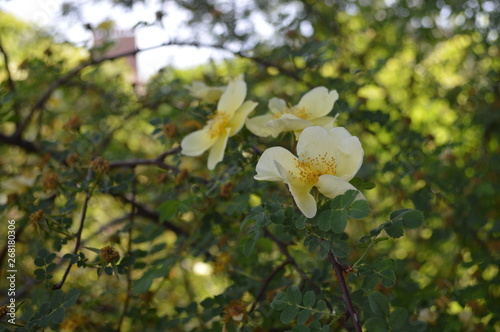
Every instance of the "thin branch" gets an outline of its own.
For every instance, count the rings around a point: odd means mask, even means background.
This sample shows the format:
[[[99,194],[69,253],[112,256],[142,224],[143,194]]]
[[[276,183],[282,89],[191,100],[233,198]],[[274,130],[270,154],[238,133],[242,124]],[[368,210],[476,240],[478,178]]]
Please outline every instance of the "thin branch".
[[[316,293],[321,294],[321,288],[308,277],[306,273],[302,270],[296,261],[291,255],[288,250],[287,245],[274,236],[267,228],[264,228],[264,232],[267,237],[277,244],[279,249],[285,256],[290,263],[299,274],[302,280],[307,281]],[[325,297],[325,302],[330,311],[334,309],[331,304]]]
[[[348,312],[350,317],[352,317],[353,325],[356,332],[362,332],[362,330],[358,317],[351,300],[350,293],[344,278],[342,265],[338,261],[331,251],[328,253],[328,257],[334,269],[342,291],[344,301]]]
[[[149,208],[139,203],[132,200],[132,199],[122,195],[116,194],[111,194],[115,197],[120,199],[125,203],[133,205],[136,209],[135,215],[139,216],[144,217],[159,223],[160,215],[155,211],[150,210]],[[178,226],[169,221],[164,221],[160,224],[165,228],[171,230],[179,236],[183,235],[187,235],[186,231]]]
[[[24,120],[17,128],[14,137],[20,137],[32,118],[35,112],[42,108],[56,89],[67,82],[80,73],[80,71],[87,67],[99,64],[106,61],[112,61],[119,58],[136,55],[138,53],[163,47],[172,46],[188,46],[200,48],[211,48],[229,52],[239,57],[251,60],[267,68],[272,67],[277,68],[281,73],[290,77],[298,81],[303,81],[296,73],[266,60],[262,58],[245,54],[245,51],[233,51],[222,45],[213,45],[194,42],[172,41],[141,49],[137,49],[112,56],[104,57],[96,59],[91,59],[80,64],[75,67],[58,79],[52,82],[42,95],[37,100]]]
[[[0,36],[0,53],[2,53],[5,65],[5,69],[7,74],[7,83],[11,92],[15,92],[16,89],[15,86],[14,82],[12,78],[12,75],[9,68],[9,59],[8,55],[3,47],[3,45]]]
[[[87,173],[86,180],[88,182],[88,186],[85,193],[86,194],[81,216],[80,223],[78,230],[76,234],[76,241],[74,249],[72,254],[77,254],[80,247],[82,234],[87,211],[89,202],[92,195],[92,190],[90,186],[90,183],[92,172],[90,168]],[[56,290],[61,288],[65,282],[66,279],[73,265],[74,264],[70,261],[60,282],[52,286],[52,289]]]
[[[8,144],[8,145],[17,146],[28,152],[35,153],[40,153],[42,152],[40,148],[33,143],[29,141],[23,139],[19,137],[12,136],[8,136],[1,133],[0,134],[0,142]]]
[[[110,165],[111,168],[124,167],[135,167],[139,165],[156,165],[162,168],[168,169],[170,170],[179,171],[177,167],[165,164],[164,160],[167,156],[172,155],[180,151],[181,147],[179,146],[166,151],[154,159],[136,159],[117,161],[111,162]]]
[[[291,263],[291,261],[287,260],[284,261],[284,262],[274,269],[272,273],[265,279],[263,284],[251,307],[249,311],[249,313],[253,312],[253,311],[256,307],[257,303],[261,300],[264,294],[267,287],[270,283],[283,268],[287,265]]]

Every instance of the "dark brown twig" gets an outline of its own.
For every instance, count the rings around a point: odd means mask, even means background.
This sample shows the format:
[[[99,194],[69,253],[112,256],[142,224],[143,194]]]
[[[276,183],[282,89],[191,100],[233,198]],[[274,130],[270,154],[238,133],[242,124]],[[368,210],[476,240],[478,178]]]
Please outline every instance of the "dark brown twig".
[[[285,260],[284,262],[274,269],[272,273],[265,279],[263,284],[259,292],[251,306],[249,313],[253,312],[253,311],[256,307],[257,303],[261,300],[264,294],[267,287],[270,283],[283,268],[287,265],[291,263],[289,260]]]
[[[264,232],[267,237],[277,244],[279,249],[285,256],[290,263],[299,274],[302,280],[308,282],[315,292],[319,294],[321,293],[320,287],[310,279],[307,275],[300,267],[295,260],[291,255],[288,250],[287,245],[274,236],[267,228],[263,228]],[[325,302],[330,311],[334,309],[331,304],[325,297]]]
[[[353,305],[347,285],[344,278],[342,265],[338,261],[331,251],[328,253],[328,257],[334,269],[342,291],[344,301],[349,315],[352,319],[354,328],[356,332],[363,332],[356,312]]]
[[[128,197],[122,195],[116,194],[112,194],[113,196],[122,200],[122,201],[135,207],[136,211],[135,210],[135,215],[143,217],[154,221],[158,223],[160,219],[160,215],[155,211],[153,211],[149,208],[135,201]],[[164,221],[160,224],[164,227],[174,232],[179,236],[186,236],[187,234],[185,230],[168,221]]]
[[[168,156],[176,153],[180,151],[181,147],[179,146],[166,151],[156,158],[152,159],[136,159],[117,161],[111,162],[110,165],[111,168],[124,167],[135,167],[139,165],[156,165],[162,168],[171,170],[178,171],[178,168],[174,166],[168,165],[164,163],[164,159]]]
[[[82,215],[80,220],[80,224],[77,232],[75,236],[76,240],[75,246],[72,254],[77,254],[80,247],[82,234],[89,202],[92,196],[92,191],[90,182],[92,173],[92,171],[90,168],[87,173],[86,180],[88,182],[88,186],[85,192],[86,195],[82,210]],[[52,289],[56,290],[61,288],[64,284],[67,277],[73,265],[74,264],[70,261],[60,282],[52,286]]]
[[[12,78],[12,75],[9,68],[9,59],[8,55],[3,47],[3,45],[0,37],[0,53],[2,53],[4,60],[5,68],[7,76],[7,83],[11,92],[15,92],[15,87],[14,82]]]

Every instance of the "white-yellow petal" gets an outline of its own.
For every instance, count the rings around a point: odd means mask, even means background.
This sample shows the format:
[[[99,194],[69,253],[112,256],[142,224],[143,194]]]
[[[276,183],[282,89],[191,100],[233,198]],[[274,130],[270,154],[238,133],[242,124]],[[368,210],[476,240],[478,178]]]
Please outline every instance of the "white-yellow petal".
[[[273,114],[277,114],[281,112],[285,109],[287,108],[286,103],[283,99],[279,99],[279,98],[274,97],[268,102],[268,106],[269,108]]]
[[[257,136],[264,137],[271,136],[273,132],[270,128],[265,126],[265,125],[274,118],[271,114],[266,114],[264,115],[258,116],[248,119],[247,119],[245,124],[248,130]]]
[[[234,115],[228,123],[228,125],[231,129],[230,134],[228,135],[232,136],[239,132],[243,126],[248,116],[255,108],[258,104],[258,103],[251,101],[246,101],[241,106],[234,114]]]
[[[349,190],[355,190],[359,192],[358,197],[357,195],[356,200],[361,199],[366,200],[365,196],[360,192],[352,185],[348,182],[338,177],[331,175],[324,175],[320,176],[316,185],[319,191],[324,195],[330,198],[334,198],[335,197],[343,194]]]
[[[231,80],[226,89],[222,95],[219,101],[217,110],[221,113],[226,114],[230,118],[234,115],[235,111],[241,106],[246,97],[247,88],[245,82],[239,76],[239,78]]]
[[[343,139],[338,145],[340,153],[338,155],[337,160],[338,164],[337,171],[337,176],[338,176],[347,181],[349,181],[353,178],[360,168],[362,164],[364,153],[364,151],[358,138],[354,136],[347,138]]]
[[[323,117],[322,117],[311,120],[312,124],[312,126],[319,126],[329,130],[330,129],[334,128],[335,117],[325,116]]]
[[[314,198],[310,193],[313,186],[309,184],[297,181],[291,173],[283,167],[281,163],[277,161],[275,161],[276,168],[280,174],[285,180],[297,206],[301,211],[307,218],[311,218],[315,216],[317,211],[317,204]]]
[[[189,156],[198,156],[213,146],[218,137],[210,135],[208,127],[204,127],[203,129],[193,132],[184,137],[181,142],[182,154]]]
[[[283,181],[287,180],[278,172],[274,161],[278,161],[282,164],[287,166],[287,168],[295,167],[294,165],[299,161],[292,153],[285,149],[281,147],[272,147],[265,150],[261,156],[256,166],[256,170],[257,174],[253,177],[257,180],[274,181]]]
[[[335,163],[335,175],[347,181],[351,180],[360,168],[362,163],[364,152],[358,138],[351,135],[344,127],[337,127],[327,130],[321,127],[308,127],[302,131],[300,138],[297,144],[297,155],[302,160],[312,160],[324,157],[329,163]]]
[[[218,86],[212,87],[208,86],[204,83],[199,81],[194,81],[189,85],[184,88],[189,90],[190,94],[195,97],[208,102],[213,103],[217,102],[226,88],[226,87],[222,86]]]
[[[313,119],[327,115],[332,109],[335,103],[339,96],[336,90],[328,91],[328,89],[324,87],[316,87],[304,95],[299,102],[298,108],[303,108],[307,111],[308,115],[308,119]]]
[[[218,163],[223,160],[224,154],[228,139],[231,128],[226,128],[219,136],[214,143],[210,150],[208,158],[208,164],[207,162],[208,169],[213,170]]]
[[[265,126],[271,129],[273,137],[277,137],[280,133],[284,132],[301,130],[308,127],[312,125],[312,122],[308,121],[309,120],[302,119],[292,114],[288,114],[284,113],[280,118],[269,121]]]

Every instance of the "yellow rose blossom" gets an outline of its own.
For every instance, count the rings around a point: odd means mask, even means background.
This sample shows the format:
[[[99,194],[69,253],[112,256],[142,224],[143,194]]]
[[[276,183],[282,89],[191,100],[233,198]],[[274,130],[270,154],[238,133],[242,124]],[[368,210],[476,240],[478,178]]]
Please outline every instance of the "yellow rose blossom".
[[[255,101],[245,101],[247,89],[246,85],[241,76],[230,82],[219,100],[215,113],[206,124],[204,128],[191,133],[184,138],[181,143],[182,150],[182,154],[189,156],[199,156],[209,149],[208,164],[208,168],[211,170],[215,168],[216,164],[222,161],[228,138],[234,135],[240,131],[249,113],[253,111],[257,104]]]
[[[315,217],[317,210],[315,198],[309,193],[314,186],[325,196],[333,198],[344,193],[348,190],[358,190],[348,182],[355,176],[361,166],[364,152],[358,138],[351,135],[344,127],[337,127],[329,130],[318,126],[305,128],[297,142],[297,157],[287,150],[281,147],[273,147],[265,150],[256,166],[256,180],[277,181],[282,181],[287,184],[296,204],[303,214],[308,218]],[[357,198],[365,198],[360,193]]]
[[[297,105],[293,106],[287,106],[284,100],[276,98],[272,98],[269,102],[268,106],[271,112],[265,115],[257,116],[246,121],[246,126],[253,134],[263,137],[271,136],[276,137],[283,132],[294,131],[297,139],[303,129],[312,126],[320,126],[327,129],[333,128],[335,118],[326,116],[332,109],[338,97],[338,93],[334,90],[329,91],[324,87],[316,87],[303,96]]]
[[[204,83],[199,81],[194,81],[189,85],[184,88],[189,90],[190,94],[194,97],[207,102],[212,103],[217,102],[226,88],[226,86],[218,86],[212,87],[208,86]]]

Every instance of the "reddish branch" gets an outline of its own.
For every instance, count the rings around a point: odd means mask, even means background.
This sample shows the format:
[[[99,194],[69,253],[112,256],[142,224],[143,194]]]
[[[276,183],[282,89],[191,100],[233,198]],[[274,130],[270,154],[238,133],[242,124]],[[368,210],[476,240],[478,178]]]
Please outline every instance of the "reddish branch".
[[[346,305],[346,307],[350,317],[352,317],[353,325],[356,332],[363,332],[356,312],[352,303],[349,291],[343,273],[344,271],[341,265],[331,251],[328,254],[328,258],[333,266],[343,294],[343,299]]]

